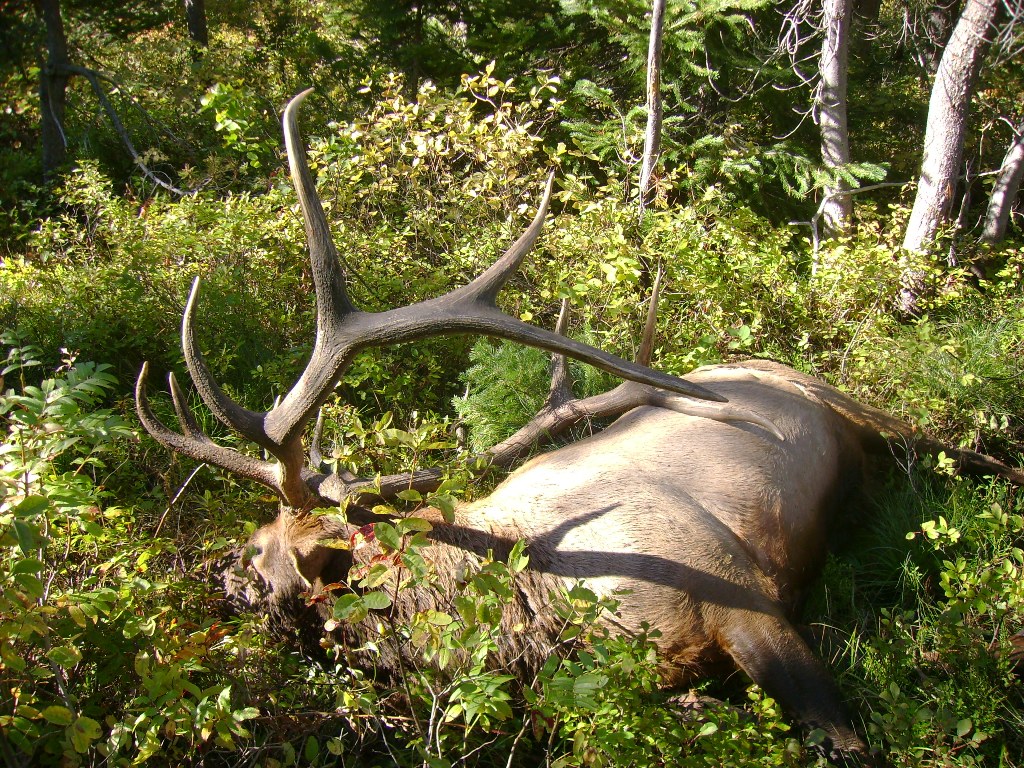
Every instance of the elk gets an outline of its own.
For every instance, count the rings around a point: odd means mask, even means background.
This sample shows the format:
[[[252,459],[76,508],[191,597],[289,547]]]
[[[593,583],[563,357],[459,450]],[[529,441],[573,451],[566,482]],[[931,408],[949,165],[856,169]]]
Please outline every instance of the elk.
[[[205,404],[220,420],[273,457],[264,461],[218,445],[201,432],[172,373],[169,385],[181,433],[160,423],[147,401],[145,364],[136,383],[137,413],[148,432],[167,448],[264,484],[281,499],[280,515],[250,537],[250,556],[238,561],[253,578],[240,580],[234,567],[224,576],[227,592],[267,614],[320,638],[325,616],[301,597],[345,578],[375,555],[374,546],[349,551],[326,544],[380,518],[363,506],[368,499],[392,499],[404,489],[436,490],[441,473],[429,469],[370,480],[342,471],[324,472],[316,436],[307,462],[302,436],[359,350],[433,335],[471,332],[514,340],[555,352],[551,394],[538,415],[517,434],[487,452],[491,463],[507,466],[541,441],[587,418],[619,416],[606,430],[531,459],[505,480],[486,498],[457,507],[453,522],[434,509],[416,511],[432,525],[427,556],[453,584],[460,564],[490,552],[507,553],[515,542],[525,540],[530,561],[515,601],[506,608],[508,622],[528,629],[507,634],[506,658],[529,661],[544,645],[536,640],[552,629],[551,596],[581,581],[599,596],[629,591],[615,620],[616,631],[634,632],[646,621],[662,633],[657,642],[666,683],[680,685],[731,664],[740,667],[803,725],[824,729],[839,752],[866,753],[866,744],[852,727],[837,687],[791,622],[802,594],[822,567],[829,533],[861,480],[867,454],[889,452],[891,440],[933,451],[943,447],[909,425],[782,364],[759,360],[704,367],[680,379],[647,368],[651,356],[657,284],[637,362],[628,362],[564,337],[565,311],[555,332],[537,328],[499,312],[494,300],[539,235],[546,215],[552,178],[531,225],[497,261],[473,281],[441,297],[378,313],[362,312],[353,305],[299,136],[296,113],[308,90],[288,102],[283,118],[286,151],[304,219],[317,298],[316,338],[309,363],[291,390],[268,412],[253,412],[230,400],[218,386],[201,354],[196,331],[197,280],[184,310],[182,338],[186,366]],[[611,392],[581,400],[573,398],[565,372],[565,355],[584,361],[627,379]],[[1024,481],[1024,473],[979,453],[945,449],[965,469]],[[438,596],[413,594],[387,609],[398,614],[437,604]],[[372,630],[364,622],[339,629],[356,643]],[[347,504],[347,522],[313,511]]]

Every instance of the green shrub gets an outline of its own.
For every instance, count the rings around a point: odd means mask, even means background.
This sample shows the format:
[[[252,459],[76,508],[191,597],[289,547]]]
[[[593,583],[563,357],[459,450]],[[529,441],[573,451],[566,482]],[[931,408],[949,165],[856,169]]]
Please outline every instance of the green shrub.
[[[904,481],[890,484],[874,495],[876,507],[864,523],[846,532],[847,546],[831,562],[808,607],[808,615],[828,623],[824,652],[835,659],[841,683],[854,695],[871,741],[882,748],[892,765],[977,765],[1013,765],[1024,741],[1019,724],[1024,691],[1005,650],[1008,637],[1024,623],[1024,552],[1024,508],[1002,482],[980,487],[962,480],[951,488],[934,474],[915,473],[913,487]]]
[[[171,576],[170,559],[177,549],[173,541],[147,532],[148,517],[143,508],[121,505],[104,486],[123,458],[121,444],[135,432],[111,410],[97,407],[116,384],[106,366],[66,359],[60,370],[33,386],[26,375],[39,365],[39,350],[12,333],[2,336],[7,360],[0,374],[12,386],[0,394],[0,423],[4,430],[0,477],[0,664],[4,670],[0,717],[9,756],[21,755],[35,765],[94,764],[100,758],[121,766],[158,754],[183,756],[208,742],[231,748],[234,739],[249,736],[243,724],[258,711],[232,705],[232,680],[223,672],[237,648],[230,635],[200,608],[208,594],[202,586]],[[211,663],[222,668],[221,676],[207,673]]]
[[[476,343],[470,353],[471,366],[462,375],[466,387],[463,394],[454,400],[455,412],[469,426],[469,445],[472,451],[481,452],[512,435],[538,412],[548,395],[550,384],[550,355],[540,350],[508,342],[492,343],[483,339]],[[612,377],[586,365],[569,363],[574,395],[583,398],[614,388],[616,382]]]

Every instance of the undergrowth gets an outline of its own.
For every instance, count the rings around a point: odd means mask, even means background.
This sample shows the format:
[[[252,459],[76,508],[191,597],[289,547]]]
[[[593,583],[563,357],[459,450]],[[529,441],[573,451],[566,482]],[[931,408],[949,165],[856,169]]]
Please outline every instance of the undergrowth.
[[[440,676],[426,666],[390,688],[330,649],[311,662],[268,636],[256,617],[224,615],[217,585],[218,561],[273,513],[273,500],[216,470],[168,456],[135,427],[129,386],[143,358],[164,370],[181,369],[176,330],[191,277],[202,274],[199,335],[214,374],[232,396],[254,409],[266,408],[296,380],[312,345],[312,304],[293,195],[276,176],[261,196],[199,194],[178,202],[120,196],[94,165],[83,164],[65,179],[58,213],[25,234],[26,248],[0,265],[5,334],[0,409],[0,752],[11,765],[740,765],[787,766],[824,764],[815,736],[793,728],[775,702],[737,675],[682,701],[660,688],[649,635],[628,639],[609,634],[595,618],[613,607],[580,588],[563,595],[565,646],[527,686],[488,664],[501,609],[530,552],[487,562],[463,581],[451,611],[427,613],[383,633],[381,642],[408,643],[453,660]],[[565,172],[557,192],[556,214],[502,301],[509,313],[550,328],[563,297],[576,316],[570,334],[632,358],[646,309],[651,267],[663,263],[667,284],[658,321],[656,365],[674,373],[742,357],[771,357],[818,375],[947,439],[1021,463],[1022,250],[1011,246],[994,255],[1003,267],[978,293],[958,274],[945,273],[923,319],[899,320],[887,302],[897,289],[892,229],[866,212],[858,234],[813,251],[800,229],[778,227],[713,188],[684,208],[656,207],[641,226],[625,196],[628,183],[611,175],[598,182]],[[863,732],[895,765],[1022,767],[1024,692],[1006,642],[1023,626],[1021,496],[1001,483],[948,477],[944,466],[904,468],[891,477],[838,533],[847,546],[832,559],[806,612]],[[437,295],[472,275],[508,246],[532,211],[540,182],[536,125],[554,114],[557,83],[544,76],[520,87],[485,76],[466,79],[456,95],[426,88],[411,96],[393,78],[366,85],[373,118],[315,129],[311,152],[357,302],[372,310]],[[453,480],[434,501],[443,506],[476,492],[451,429],[458,412],[476,450],[499,440],[522,423],[547,394],[547,363],[543,354],[483,341],[442,339],[358,357],[328,407],[325,461],[363,475],[446,462]],[[416,564],[417,523],[379,535],[403,564]],[[334,621],[378,621],[385,598],[341,604]],[[256,131],[243,162],[270,162],[271,149]],[[245,93],[222,90],[212,109],[248,109]],[[578,371],[580,397],[609,385],[601,376]],[[207,415],[198,417],[217,440],[248,451]],[[571,167],[563,146],[549,160]]]

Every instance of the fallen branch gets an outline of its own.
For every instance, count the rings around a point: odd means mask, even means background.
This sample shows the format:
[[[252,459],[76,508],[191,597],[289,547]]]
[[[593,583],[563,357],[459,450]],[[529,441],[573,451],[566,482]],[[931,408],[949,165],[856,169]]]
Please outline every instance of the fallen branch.
[[[115,82],[108,76],[103,75],[95,70],[81,66],[69,64],[62,68],[69,74],[78,75],[85,78],[90,84],[116,133],[117,133],[133,161],[140,169],[145,177],[157,185],[178,196],[187,196],[195,193],[199,189],[182,190],[165,181],[155,174],[145,163],[135,148],[130,136],[100,83],[101,78],[111,82]]]

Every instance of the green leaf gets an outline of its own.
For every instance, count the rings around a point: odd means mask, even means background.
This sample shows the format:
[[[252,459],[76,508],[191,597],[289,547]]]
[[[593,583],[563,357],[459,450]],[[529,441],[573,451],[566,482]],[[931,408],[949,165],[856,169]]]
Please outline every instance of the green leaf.
[[[442,627],[448,626],[454,619],[448,614],[434,610],[428,610],[424,613],[424,617],[427,622],[432,625]]]
[[[393,525],[385,522],[379,522],[374,524],[374,531],[376,538],[381,545],[392,550],[398,550],[401,546],[401,536]]]
[[[432,530],[432,527],[428,520],[416,517],[408,517],[398,521],[395,526],[397,531],[403,535],[415,532],[428,532]]]
[[[335,619],[340,620],[347,619],[349,615],[356,605],[360,600],[359,596],[354,594],[346,594],[341,596],[335,601],[332,614]]]
[[[86,716],[79,716],[66,730],[67,735],[75,751],[81,754],[87,752],[92,743],[98,739],[102,732],[100,724],[96,721]]]
[[[45,708],[42,712],[42,717],[52,724],[60,726],[66,726],[71,724],[74,719],[74,713],[69,709],[65,707],[57,705],[53,705]]]
[[[27,665],[26,661],[9,647],[0,646],[0,659],[9,670],[16,672],[23,672]]]
[[[376,610],[385,609],[391,605],[392,601],[389,595],[380,591],[367,592],[362,597],[362,603],[367,609]]]
[[[68,645],[52,648],[45,656],[59,666],[66,669],[74,666],[83,658],[81,653],[76,647]]]
[[[41,496],[27,496],[14,507],[13,511],[16,517],[26,518],[35,517],[43,513],[49,505],[48,499]]]
[[[596,695],[605,685],[609,679],[603,674],[596,672],[588,672],[579,676],[573,683],[573,691],[576,702],[581,706],[591,708],[595,707],[597,703]]]
[[[713,722],[706,722],[701,728],[698,732],[697,737],[704,737],[709,736],[713,734],[718,731],[718,725]]]
[[[35,525],[27,523],[22,520],[15,519],[13,522],[13,527],[18,546],[25,555],[35,552],[38,548],[39,538],[38,529]]]
[[[973,721],[969,718],[960,719],[956,724],[956,735],[961,738],[968,734],[973,729]]]
[[[456,501],[454,497],[444,494],[436,494],[430,497],[430,503],[440,510],[445,521],[450,523],[454,521],[454,516],[456,505]]]
[[[525,569],[529,562],[529,556],[525,554],[526,542],[521,539],[516,542],[511,551],[508,560],[508,566],[513,573],[518,573]]]
[[[320,751],[320,746],[318,740],[313,736],[309,736],[306,740],[303,751],[303,755],[307,763],[313,763],[319,755]]]
[[[372,589],[381,585],[389,579],[391,571],[389,567],[382,563],[375,563],[369,570],[367,574],[359,583],[359,587],[365,589]]]
[[[11,569],[11,574],[27,573],[36,574],[43,570],[44,564],[39,560],[35,558],[25,558],[16,562]]]
[[[367,617],[369,610],[361,599],[353,605],[345,619],[351,623],[356,623],[360,622]]]
[[[24,591],[27,596],[34,600],[42,597],[45,589],[43,582],[35,575],[30,573],[21,573],[14,576],[15,581]]]

